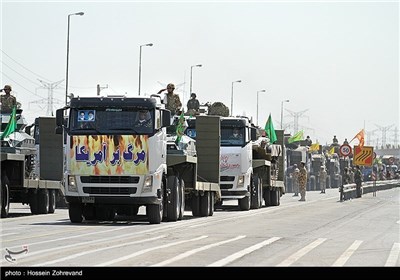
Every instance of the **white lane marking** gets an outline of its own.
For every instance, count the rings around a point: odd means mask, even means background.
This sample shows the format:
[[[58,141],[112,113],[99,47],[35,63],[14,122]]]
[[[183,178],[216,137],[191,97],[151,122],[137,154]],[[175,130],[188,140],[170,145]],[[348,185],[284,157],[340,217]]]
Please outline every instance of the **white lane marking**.
[[[177,256],[162,262],[152,265],[153,266],[162,266],[167,265],[171,263],[182,259],[192,255],[199,252],[218,246],[231,242],[247,237],[244,235],[241,236],[238,236],[234,238],[211,244],[198,248],[188,251]]]
[[[87,254],[96,253],[102,251],[116,248],[120,247],[124,247],[130,245],[151,241],[159,239],[166,237],[166,235],[161,235],[159,236],[142,240],[138,240],[131,242],[116,245],[112,246],[95,249],[75,254],[65,257],[42,263],[33,265],[34,266],[47,266],[52,264],[77,258]]]
[[[343,266],[348,260],[351,256],[358,248],[363,242],[364,241],[359,240],[355,240],[345,252],[334,262],[332,266]]]
[[[269,239],[254,245],[250,247],[233,254],[225,258],[215,262],[208,265],[208,267],[212,266],[216,267],[219,266],[223,266],[228,264],[252,252],[272,243],[280,239],[282,237],[273,237]]]
[[[326,238],[318,238],[318,239],[311,243],[305,247],[299,250],[295,253],[290,256],[285,260],[278,264],[277,266],[289,266],[295,262],[303,256],[327,240]]]
[[[400,253],[400,243],[394,243],[392,247],[391,251],[387,260],[385,264],[385,266],[395,266],[397,265],[397,261],[399,257]]]
[[[202,236],[188,240],[186,240],[170,243],[163,245],[145,249],[126,256],[110,261],[95,265],[97,267],[112,265],[113,264],[124,261],[137,256],[156,250],[166,248],[180,244],[188,242],[200,240],[209,237],[207,236]]]

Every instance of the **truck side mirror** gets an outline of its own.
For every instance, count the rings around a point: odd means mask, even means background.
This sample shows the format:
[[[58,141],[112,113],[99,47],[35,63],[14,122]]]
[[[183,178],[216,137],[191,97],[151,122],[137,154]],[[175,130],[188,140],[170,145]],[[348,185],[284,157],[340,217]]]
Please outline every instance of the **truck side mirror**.
[[[171,113],[170,111],[165,109],[161,109],[162,119],[162,123],[161,127],[167,127],[171,125]]]
[[[64,123],[64,108],[60,108],[62,109],[57,109],[56,112],[56,123],[57,127],[62,127]]]
[[[253,141],[257,140],[257,131],[255,127],[250,127],[251,135],[251,140]]]

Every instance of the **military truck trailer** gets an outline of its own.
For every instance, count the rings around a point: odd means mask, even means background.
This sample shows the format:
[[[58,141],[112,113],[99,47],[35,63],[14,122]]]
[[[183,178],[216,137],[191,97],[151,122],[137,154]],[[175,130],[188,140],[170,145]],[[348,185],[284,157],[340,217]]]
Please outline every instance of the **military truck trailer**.
[[[69,204],[69,216],[72,223],[80,223],[84,220],[112,220],[116,214],[127,215],[136,215],[140,206],[145,206],[148,221],[153,224],[158,224],[162,221],[176,221],[183,218],[186,201],[190,201],[194,216],[207,216],[213,213],[213,201],[219,198],[218,173],[209,170],[219,163],[219,138],[219,126],[210,133],[198,133],[198,146],[195,154],[189,154],[183,149],[178,148],[174,149],[167,137],[166,128],[171,125],[171,112],[165,109],[158,96],[131,98],[120,96],[71,98],[70,106],[57,110],[58,133],[67,133],[65,169],[65,186],[66,198]],[[138,116],[144,111],[146,115],[146,125],[142,126],[137,124]],[[64,125],[64,115],[68,115],[68,120]],[[95,117],[91,119],[87,118],[90,112]],[[209,126],[208,120],[204,120],[204,126]]]
[[[22,110],[18,109],[16,115],[16,130],[1,140],[1,197],[0,202],[1,214],[1,218],[5,218],[9,215],[10,203],[20,203],[29,205],[32,214],[40,214],[55,213],[56,205],[64,203],[63,187],[61,183],[63,153],[62,138],[55,133],[56,124],[54,117],[40,117],[35,120],[33,136],[30,135],[30,130],[25,119],[22,114]],[[1,115],[1,129],[3,133],[8,123],[12,119],[11,114]]]

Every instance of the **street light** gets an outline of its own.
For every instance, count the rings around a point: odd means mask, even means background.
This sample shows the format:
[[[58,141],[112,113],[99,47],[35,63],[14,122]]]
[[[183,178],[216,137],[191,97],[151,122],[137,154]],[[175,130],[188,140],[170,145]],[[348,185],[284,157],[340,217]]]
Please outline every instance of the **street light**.
[[[70,16],[75,15],[83,16],[84,14],[84,12],[79,12],[77,13],[69,14],[68,17],[67,37],[67,54],[66,71],[66,83],[65,100],[65,105],[67,105],[68,93],[68,76],[69,58],[69,40],[70,22]]]
[[[285,102],[289,102],[289,100],[283,100],[281,103],[281,129],[283,129],[283,103]]]
[[[141,90],[140,92],[141,88],[141,61],[142,47],[145,46],[153,46],[153,44],[151,43],[148,44],[140,45],[140,49],[139,62],[139,87],[138,91],[139,97],[141,92]]]
[[[190,95],[192,92],[192,71],[193,67],[202,67],[202,65],[200,64],[196,65],[191,66],[190,77]]]
[[[258,107],[259,101],[259,93],[262,92],[266,92],[266,90],[265,89],[257,91],[257,107],[256,122],[257,126],[258,124],[258,109],[259,105]]]
[[[236,80],[238,81],[233,81],[232,83],[231,98],[231,116],[233,116],[233,87],[234,83],[239,83],[242,81],[240,80]]]

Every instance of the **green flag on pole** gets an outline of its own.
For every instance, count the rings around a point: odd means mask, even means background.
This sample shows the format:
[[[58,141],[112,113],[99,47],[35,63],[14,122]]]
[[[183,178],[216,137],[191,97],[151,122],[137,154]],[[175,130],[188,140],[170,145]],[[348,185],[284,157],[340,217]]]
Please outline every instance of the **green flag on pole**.
[[[187,126],[187,124],[184,115],[183,110],[179,118],[178,123],[176,130],[177,137],[175,141],[176,144],[180,144],[178,143],[180,142],[185,130]]]
[[[16,112],[16,107],[15,105],[10,116],[10,119],[5,129],[0,137],[0,140],[2,140],[6,137],[8,136],[15,131],[17,127]]]
[[[267,135],[270,140],[270,143],[274,144],[277,140],[276,132],[275,131],[272,121],[271,114],[269,114],[269,117],[265,126],[266,135]]]
[[[299,131],[293,135],[293,136],[288,139],[288,143],[291,144],[289,143],[297,142],[305,139],[302,138],[304,138],[303,135],[303,131],[301,131],[303,130]]]

